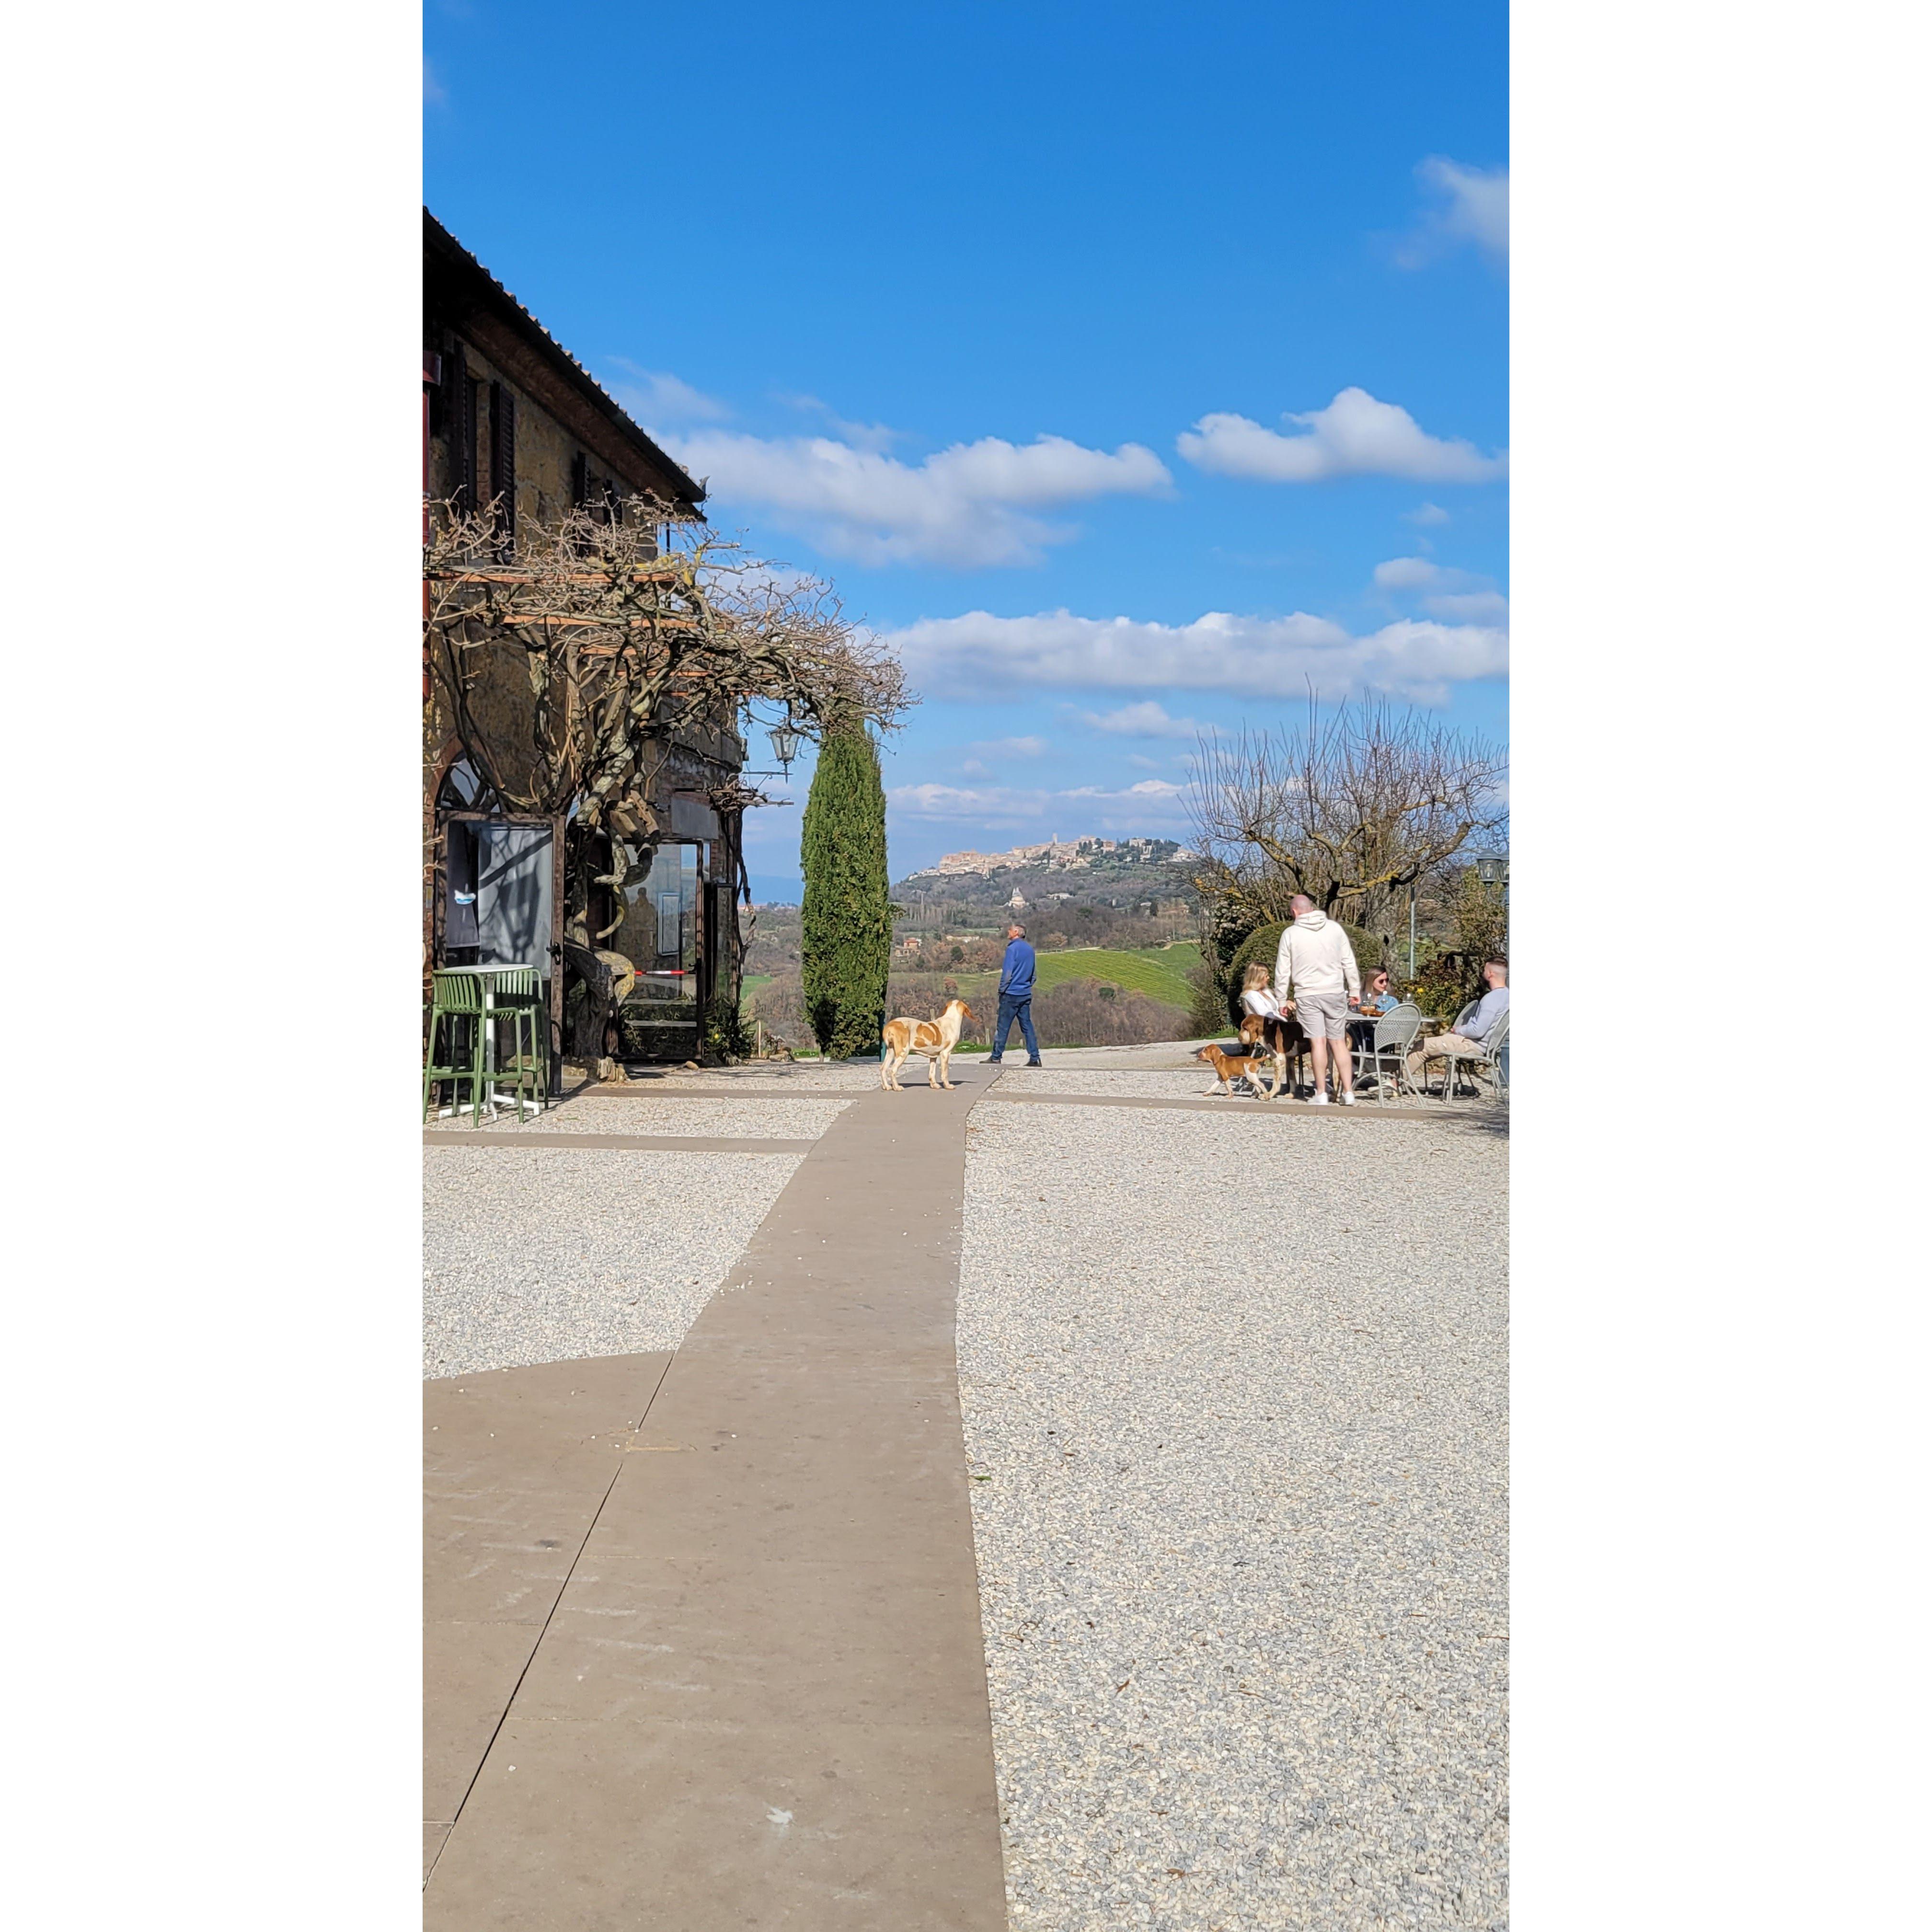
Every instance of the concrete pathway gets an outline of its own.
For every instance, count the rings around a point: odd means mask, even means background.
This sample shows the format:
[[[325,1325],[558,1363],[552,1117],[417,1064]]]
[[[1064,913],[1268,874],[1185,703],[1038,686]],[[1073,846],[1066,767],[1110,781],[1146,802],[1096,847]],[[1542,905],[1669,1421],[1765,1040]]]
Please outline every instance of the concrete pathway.
[[[429,1932],[788,1928],[787,1932],[1004,1932],[1006,1920],[999,1827],[954,1346],[966,1114],[986,1076],[958,1092],[865,1093],[812,1147],[722,1289],[706,1304],[676,1354],[550,1364],[430,1384]]]

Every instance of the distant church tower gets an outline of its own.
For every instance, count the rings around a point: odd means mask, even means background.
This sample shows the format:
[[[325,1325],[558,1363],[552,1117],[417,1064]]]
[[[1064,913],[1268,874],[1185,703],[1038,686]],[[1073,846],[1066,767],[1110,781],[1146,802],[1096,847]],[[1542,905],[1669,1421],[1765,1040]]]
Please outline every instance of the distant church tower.
[[[1012,891],[1008,903],[1010,909],[1017,910],[1024,909],[1028,904],[1017,886]]]

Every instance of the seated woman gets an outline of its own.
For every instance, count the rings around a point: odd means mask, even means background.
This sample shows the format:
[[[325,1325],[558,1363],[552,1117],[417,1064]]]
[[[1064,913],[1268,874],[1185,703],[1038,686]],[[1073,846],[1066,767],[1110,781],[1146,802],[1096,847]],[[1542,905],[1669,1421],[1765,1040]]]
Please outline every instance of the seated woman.
[[[1350,1016],[1348,1028],[1351,1046],[1359,1054],[1372,1052],[1375,1036],[1374,1020],[1394,1010],[1399,1003],[1389,989],[1389,974],[1387,968],[1377,968],[1364,974],[1357,1012]]]
[[[1283,1010],[1270,988],[1270,968],[1264,962],[1255,962],[1246,968],[1240,1002],[1244,1012],[1265,1019],[1283,1017]]]
[[[1251,963],[1245,970],[1240,1000],[1244,1016],[1240,1031],[1244,1042],[1262,1046],[1274,1056],[1276,1071],[1274,1093],[1280,1093],[1286,1082],[1290,1058],[1298,1061],[1306,1045],[1306,1035],[1294,1016],[1292,1000],[1284,1007],[1271,990],[1270,970],[1264,962]]]

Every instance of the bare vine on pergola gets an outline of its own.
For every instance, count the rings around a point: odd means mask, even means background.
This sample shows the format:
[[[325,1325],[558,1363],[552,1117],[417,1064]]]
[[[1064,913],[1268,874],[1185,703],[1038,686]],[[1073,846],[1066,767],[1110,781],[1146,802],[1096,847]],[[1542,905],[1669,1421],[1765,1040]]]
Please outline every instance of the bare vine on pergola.
[[[901,662],[878,638],[845,617],[830,586],[750,555],[686,510],[638,496],[620,506],[579,508],[554,520],[520,518],[514,555],[506,559],[494,505],[466,514],[452,502],[434,506],[424,552],[426,648],[465,753],[498,798],[510,810],[556,818],[574,811],[582,830],[611,834],[614,873],[600,878],[624,904],[627,845],[651,847],[663,830],[647,792],[657,756],[682,729],[719,730],[766,706],[814,739],[834,717],[854,716],[890,730],[913,703]],[[736,811],[768,801],[735,779],[713,804]]]
[[[1329,915],[1372,926],[1408,892],[1464,851],[1493,845],[1507,825],[1505,752],[1481,736],[1456,730],[1412,708],[1399,710],[1382,700],[1338,706],[1324,716],[1312,697],[1306,727],[1279,733],[1245,731],[1234,739],[1203,738],[1197,746],[1189,800],[1196,845],[1209,862],[1196,884],[1206,900],[1252,926],[1287,919],[1291,898],[1304,893]]]

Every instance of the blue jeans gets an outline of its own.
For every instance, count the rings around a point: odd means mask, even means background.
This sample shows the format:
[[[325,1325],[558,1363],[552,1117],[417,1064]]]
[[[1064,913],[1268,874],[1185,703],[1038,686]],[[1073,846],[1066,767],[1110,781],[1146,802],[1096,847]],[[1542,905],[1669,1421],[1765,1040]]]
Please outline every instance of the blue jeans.
[[[1018,1019],[1030,1060],[1040,1059],[1040,1050],[1030,1016],[1030,994],[1022,998],[1000,995],[990,1062],[997,1063],[1001,1059],[1013,1021]]]

